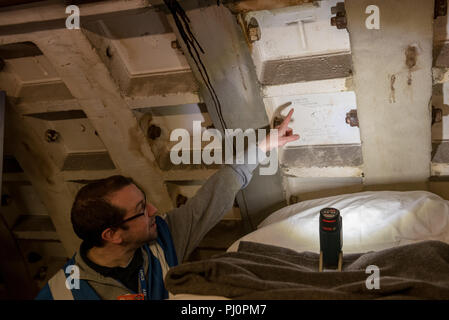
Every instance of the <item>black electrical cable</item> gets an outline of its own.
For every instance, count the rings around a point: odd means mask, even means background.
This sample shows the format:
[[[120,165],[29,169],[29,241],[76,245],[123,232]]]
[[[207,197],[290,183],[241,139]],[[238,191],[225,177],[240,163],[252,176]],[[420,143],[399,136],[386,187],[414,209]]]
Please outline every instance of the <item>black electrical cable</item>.
[[[194,62],[211,96],[221,124],[224,131],[227,127],[222,112],[221,104],[217,94],[211,83],[207,70],[202,61],[199,51],[204,55],[204,51],[203,49],[192,32],[190,26],[190,20],[184,10],[176,0],[164,0],[164,2],[170,11],[173,17],[181,37],[187,47],[188,51]],[[195,55],[191,52],[193,48]]]

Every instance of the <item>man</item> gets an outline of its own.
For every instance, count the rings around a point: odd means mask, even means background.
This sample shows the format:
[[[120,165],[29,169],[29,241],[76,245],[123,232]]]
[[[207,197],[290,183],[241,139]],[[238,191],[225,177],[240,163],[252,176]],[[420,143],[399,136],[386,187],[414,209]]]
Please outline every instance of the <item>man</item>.
[[[210,229],[220,221],[225,213],[231,209],[237,192],[249,184],[253,172],[257,165],[226,165],[207,180],[194,197],[184,205],[167,213],[164,217],[156,216],[157,210],[146,197],[143,191],[129,178],[114,176],[84,186],[77,194],[71,212],[71,219],[75,233],[83,240],[79,250],[69,262],[58,272],[54,275],[38,295],[36,299],[69,299],[139,300],[148,299],[165,299],[169,297],[163,280],[169,268],[175,266],[189,256]],[[270,134],[259,145],[260,150],[265,153],[274,148],[298,139],[299,135],[292,135],[292,129],[287,127],[293,112],[293,108],[278,129],[278,143],[270,143]]]

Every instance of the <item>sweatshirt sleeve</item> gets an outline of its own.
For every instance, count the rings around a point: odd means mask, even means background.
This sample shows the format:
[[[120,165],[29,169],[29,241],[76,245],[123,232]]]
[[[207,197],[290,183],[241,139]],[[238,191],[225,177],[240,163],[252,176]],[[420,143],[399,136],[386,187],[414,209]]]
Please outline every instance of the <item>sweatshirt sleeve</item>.
[[[232,207],[237,193],[248,185],[258,164],[239,164],[225,165],[205,182],[193,197],[187,201],[184,205],[167,213],[165,218],[171,233],[179,262],[184,261],[200,242],[210,229],[214,227]],[[258,152],[263,152],[259,148]]]

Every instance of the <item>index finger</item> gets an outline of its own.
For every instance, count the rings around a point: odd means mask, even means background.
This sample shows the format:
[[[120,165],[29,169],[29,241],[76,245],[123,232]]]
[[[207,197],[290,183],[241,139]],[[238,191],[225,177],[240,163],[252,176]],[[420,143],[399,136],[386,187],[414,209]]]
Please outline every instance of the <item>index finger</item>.
[[[283,121],[279,127],[279,130],[283,132],[286,130],[291,119],[292,115],[294,111],[293,107],[289,112],[287,116]]]

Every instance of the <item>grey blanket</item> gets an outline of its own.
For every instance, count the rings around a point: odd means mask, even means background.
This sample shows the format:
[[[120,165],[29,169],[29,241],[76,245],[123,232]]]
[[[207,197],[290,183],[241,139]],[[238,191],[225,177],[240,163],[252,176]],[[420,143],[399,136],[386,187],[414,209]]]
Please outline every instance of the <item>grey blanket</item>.
[[[165,279],[166,289],[175,294],[183,293],[224,296],[233,299],[449,299],[449,245],[439,241],[424,241],[379,251],[357,254],[344,254],[343,271],[318,272],[319,257],[317,253],[305,252],[299,253],[285,248],[249,242],[241,242],[238,251],[221,254],[206,260],[182,264],[169,270]],[[366,273],[366,268],[371,265],[379,267],[379,288],[368,289],[367,282],[369,287],[375,286],[374,273]]]

